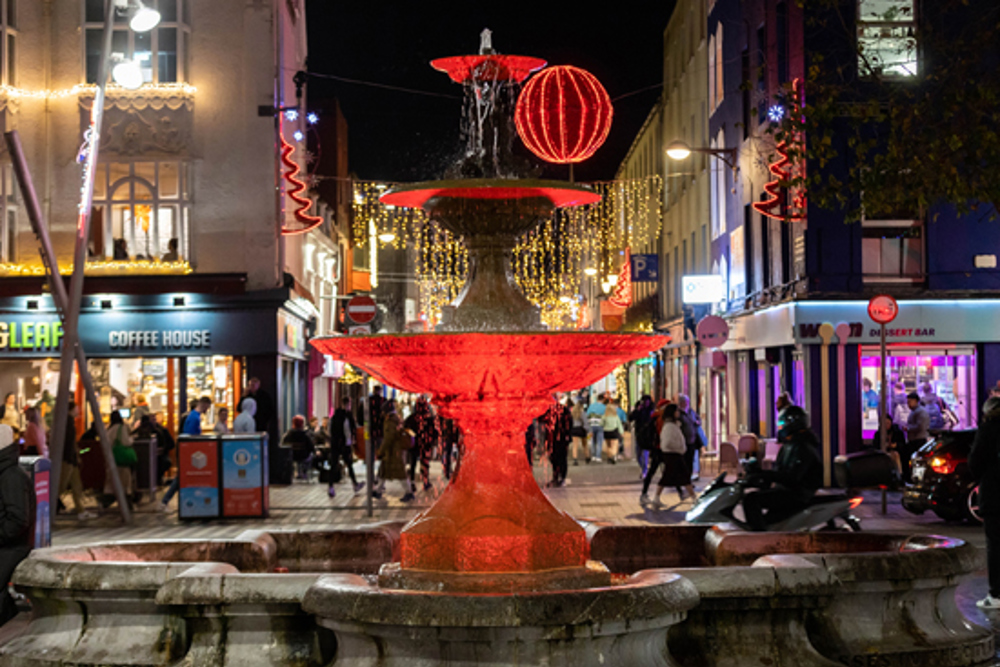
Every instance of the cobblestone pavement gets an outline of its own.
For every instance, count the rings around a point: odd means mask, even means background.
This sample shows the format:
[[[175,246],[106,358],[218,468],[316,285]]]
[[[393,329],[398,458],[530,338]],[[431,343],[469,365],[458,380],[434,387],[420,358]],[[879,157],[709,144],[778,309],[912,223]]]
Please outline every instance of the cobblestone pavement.
[[[123,525],[115,507],[99,511],[98,518],[81,522],[71,515],[58,515],[53,524],[53,544],[57,546],[109,540],[140,539],[224,538],[234,536],[250,528],[260,529],[358,525],[377,521],[406,520],[429,506],[444,489],[445,481],[436,462],[430,475],[434,486],[428,491],[419,491],[415,503],[401,503],[399,483],[390,483],[384,500],[374,501],[373,516],[367,516],[364,492],[354,495],[348,480],[337,484],[335,498],[328,497],[326,484],[298,482],[290,486],[271,487],[271,515],[265,519],[182,521],[177,517],[175,499],[169,512],[160,512],[158,502],[137,505],[132,525]],[[616,464],[599,463],[571,465],[566,486],[545,489],[545,493],[557,507],[576,517],[627,525],[673,524],[682,522],[692,502],[679,500],[673,491],[664,491],[662,510],[645,509],[637,502],[641,491],[638,465],[633,461],[622,461]],[[916,517],[901,508],[899,493],[888,493],[887,514],[881,514],[880,493],[864,492],[865,502],[855,511],[865,531],[921,532],[961,538],[983,549],[985,542],[981,527],[942,521],[931,513]],[[1000,630],[1000,615],[992,614],[988,617],[975,607],[975,600],[986,595],[986,572],[982,571],[959,589],[959,606],[972,621]],[[23,619],[19,618],[0,629],[0,643],[18,631]],[[551,473],[545,461],[534,466],[535,478],[543,485]],[[364,465],[356,462],[355,469],[360,480],[364,480]],[[707,483],[707,475],[695,484],[699,490]]]

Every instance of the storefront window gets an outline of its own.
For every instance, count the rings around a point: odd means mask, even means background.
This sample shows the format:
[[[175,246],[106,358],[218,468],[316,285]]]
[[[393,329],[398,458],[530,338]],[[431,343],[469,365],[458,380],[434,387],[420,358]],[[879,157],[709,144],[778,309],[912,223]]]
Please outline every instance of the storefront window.
[[[168,412],[173,408],[175,430],[179,432],[181,426],[175,421],[181,414],[187,412],[187,405],[180,405],[179,382],[173,381],[172,396],[170,374],[177,378],[178,364],[176,358],[89,359],[88,365],[98,396],[102,419],[106,424],[112,410],[119,410],[127,423],[137,422],[134,411],[142,402],[148,405],[150,412],[158,414],[160,425],[168,426]],[[208,396],[212,398],[212,408],[202,416],[202,432],[213,431],[220,407],[228,407],[230,426],[234,415],[233,356],[187,357],[187,400]],[[94,419],[88,406],[87,425]]]
[[[895,421],[905,428],[906,421],[909,411],[905,396],[911,392],[918,392],[923,403],[934,402],[938,410],[930,409],[933,420],[937,420],[935,412],[940,412],[940,421],[931,427],[951,430],[974,428],[976,424],[976,361],[974,348],[966,347],[927,349],[904,346],[890,346],[888,351],[887,372],[887,403]],[[880,354],[878,346],[864,346],[861,352],[862,414],[863,438],[870,439],[878,428],[878,411],[880,387]]]

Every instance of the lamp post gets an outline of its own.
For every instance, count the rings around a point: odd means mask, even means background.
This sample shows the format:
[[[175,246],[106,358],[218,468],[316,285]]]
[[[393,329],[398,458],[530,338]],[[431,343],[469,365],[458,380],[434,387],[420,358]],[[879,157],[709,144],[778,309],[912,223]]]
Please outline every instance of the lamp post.
[[[708,154],[721,160],[735,173],[738,169],[736,148],[720,148],[690,147],[684,141],[677,140],[672,142],[667,146],[666,151],[667,156],[673,160],[680,161],[687,159],[693,153],[701,153]]]
[[[101,53],[89,127],[85,132],[81,158],[83,162],[81,196],[78,212],[73,269],[63,317],[63,336],[59,381],[53,421],[52,473],[54,484],[58,486],[67,422],[70,385],[74,360],[77,356],[78,330],[84,274],[91,219],[94,181],[103,119],[104,100],[112,53],[114,23],[116,12],[133,10],[130,27],[151,30],[159,21],[159,14],[148,8],[139,0],[107,0]],[[112,481],[126,522],[129,518],[120,480],[114,475]],[[80,353],[81,365],[86,356]],[[58,267],[52,267],[52,271],[58,271]],[[100,420],[100,413],[94,416]]]

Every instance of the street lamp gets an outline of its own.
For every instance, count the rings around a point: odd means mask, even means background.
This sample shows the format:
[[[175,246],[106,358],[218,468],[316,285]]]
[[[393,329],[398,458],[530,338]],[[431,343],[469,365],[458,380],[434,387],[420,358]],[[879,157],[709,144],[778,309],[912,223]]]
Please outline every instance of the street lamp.
[[[711,148],[699,147],[693,148],[689,146],[684,142],[680,140],[672,141],[667,147],[666,152],[667,156],[674,160],[679,161],[687,159],[693,152],[709,154],[721,160],[735,172],[738,168],[736,161],[737,149],[733,148]]]
[[[130,4],[133,11],[129,24],[130,28],[136,32],[146,32],[152,29],[158,25],[161,19],[160,13],[154,9],[148,7],[140,0],[133,0]]]
[[[143,73],[138,63],[133,60],[122,59],[113,66],[112,73],[112,79],[119,85],[128,90],[135,90],[141,87],[143,83]]]

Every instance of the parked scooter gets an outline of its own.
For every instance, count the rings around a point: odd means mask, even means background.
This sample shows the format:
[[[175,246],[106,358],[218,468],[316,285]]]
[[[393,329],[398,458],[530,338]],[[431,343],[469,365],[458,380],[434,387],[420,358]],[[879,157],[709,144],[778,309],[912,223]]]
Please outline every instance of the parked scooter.
[[[810,499],[807,505],[790,515],[784,514],[776,520],[767,523],[765,530],[779,532],[807,531],[819,527],[857,531],[861,530],[860,520],[850,513],[862,502],[861,496],[851,497],[844,494],[831,495],[817,495]],[[741,502],[749,486],[747,478],[741,477],[731,484],[725,481],[726,474],[722,473],[700,494],[694,506],[686,515],[687,522],[698,524],[732,523],[745,530],[754,530],[746,522],[735,517],[733,512]]]

